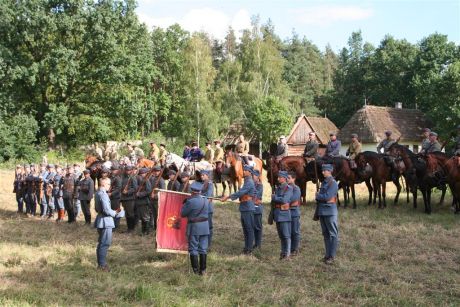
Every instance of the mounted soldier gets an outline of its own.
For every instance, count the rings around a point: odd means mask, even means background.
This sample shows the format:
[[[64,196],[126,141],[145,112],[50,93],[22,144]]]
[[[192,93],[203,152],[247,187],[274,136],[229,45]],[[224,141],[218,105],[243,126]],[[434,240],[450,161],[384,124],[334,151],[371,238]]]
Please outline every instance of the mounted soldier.
[[[205,154],[204,159],[211,164],[212,164],[214,160],[214,156],[215,152],[213,148],[212,147],[211,142],[206,142],[205,147],[206,145],[206,150]]]
[[[309,139],[306,144],[304,151],[303,156],[308,162],[313,159],[316,159],[318,156],[317,149],[318,151],[319,144],[316,139],[316,136],[315,132],[310,132],[309,135]]]
[[[235,148],[236,152],[242,159],[244,163],[244,164],[249,165],[249,161],[248,157],[249,153],[249,142],[246,141],[243,134],[242,133],[239,137],[238,141]]]
[[[166,145],[162,143],[160,144],[159,153],[159,161],[161,166],[163,167],[166,163],[166,157],[168,153],[168,151],[166,149]]]
[[[151,161],[157,162],[159,161],[160,151],[159,147],[156,144],[153,140],[149,142],[150,148],[148,156],[148,159],[153,160]]]
[[[382,153],[382,148],[383,150],[383,154],[387,154],[389,149],[391,145],[395,143],[395,140],[391,138],[392,132],[393,131],[387,130],[385,133],[386,138],[381,141],[378,145],[377,147],[377,151],[378,153]]]
[[[430,145],[430,141],[429,136],[431,132],[432,131],[428,128],[424,128],[423,131],[423,135],[422,133],[423,139],[422,141],[420,153],[426,153],[426,151],[429,147]]]
[[[276,161],[278,162],[283,158],[287,156],[288,156],[288,146],[286,138],[283,134],[279,139],[279,141],[277,145],[276,156]]]
[[[202,151],[198,146],[197,142],[192,142],[192,147],[190,151],[190,161],[193,162],[198,162],[202,160],[204,156],[203,152]]]
[[[337,139],[337,134],[334,132],[329,133],[330,139],[327,145],[326,150],[325,157],[329,158],[340,157],[341,141]]]
[[[346,153],[346,156],[348,156],[350,164],[350,168],[354,169],[358,168],[357,167],[355,160],[356,156],[361,152],[362,148],[362,146],[358,139],[358,135],[354,132],[351,136],[351,142],[348,149]]]
[[[430,141],[429,145],[426,150],[426,153],[440,152],[442,151],[442,147],[438,140],[438,134],[435,132],[431,131],[429,135],[429,141]]]
[[[94,144],[94,155],[97,159],[101,161],[104,160],[103,157],[103,152],[101,148],[99,147],[99,143],[97,142],[95,143]]]

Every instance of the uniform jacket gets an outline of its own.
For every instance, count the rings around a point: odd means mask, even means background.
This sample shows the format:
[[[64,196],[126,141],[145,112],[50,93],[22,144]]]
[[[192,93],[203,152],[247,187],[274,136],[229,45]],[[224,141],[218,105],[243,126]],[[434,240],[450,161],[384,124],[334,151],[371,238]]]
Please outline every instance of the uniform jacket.
[[[255,193],[255,185],[253,180],[251,176],[246,176],[248,177],[244,177],[244,183],[242,187],[236,192],[230,195],[230,199],[234,200],[243,196],[246,195],[253,197]],[[254,201],[252,200],[248,200],[250,201],[244,201],[240,202],[239,210],[240,212],[255,211]]]
[[[113,217],[117,217],[116,211],[112,210],[110,200],[106,191],[102,187],[95,193],[95,209],[97,213],[95,224],[95,228],[114,228],[115,226]]]
[[[288,146],[287,144],[279,143],[277,145],[277,150],[276,155],[279,159],[280,158],[288,156]]]
[[[204,182],[203,183],[203,187],[201,193],[202,196],[207,197],[213,197],[214,191],[214,189],[212,181],[208,180]],[[208,210],[210,214],[211,212],[211,215],[214,211],[213,201],[208,199],[208,205],[209,203]]]
[[[347,155],[349,155],[349,158],[353,160],[355,159],[357,155],[361,152],[362,148],[362,146],[360,142],[355,142],[357,143],[351,142],[347,151]]]
[[[340,156],[341,142],[340,140],[335,140],[333,141],[329,141],[326,148],[326,154],[327,156],[336,157]]]
[[[225,161],[224,160],[224,152],[223,148],[219,148],[221,147],[217,148],[216,147],[214,154],[214,162],[220,161],[221,162]]]
[[[430,142],[429,138],[424,138],[426,139],[423,139],[421,146],[421,152],[426,152],[426,151],[429,147],[431,142]]]
[[[236,152],[241,154],[245,154],[245,155],[249,154],[249,142],[245,141],[241,142],[240,140],[236,145]]]
[[[149,180],[150,180],[152,190],[153,189],[165,189],[166,187],[165,182],[163,178],[160,178],[158,183],[157,184],[158,178],[159,177],[151,176]],[[154,200],[158,200],[158,196],[157,193],[155,193],[153,199]]]
[[[121,197],[122,182],[122,178],[121,175],[116,175],[111,177],[111,183],[110,194],[111,192],[110,199],[113,200],[119,200]]]
[[[187,193],[191,193],[190,182],[191,181],[187,181],[187,182],[184,183],[184,182],[180,184],[180,186],[179,191],[182,192]]]
[[[136,200],[135,198],[136,205],[145,205],[150,203],[150,195],[152,191],[152,186],[150,181],[149,178],[142,178],[141,176],[137,176],[137,180],[138,186],[136,192]]]
[[[159,160],[160,148],[155,144],[154,143],[149,152],[149,158],[155,161]]]
[[[168,153],[166,149],[160,148],[159,151],[159,160],[164,162],[165,160],[166,162],[166,157]]]
[[[192,150],[189,148],[184,148],[182,158],[188,161],[191,159],[190,151]]]
[[[15,178],[13,185],[13,193],[15,193],[19,196],[23,196],[24,189],[23,188],[25,184],[24,180],[25,178],[24,174],[17,174],[16,173]]]
[[[430,141],[430,144],[426,151],[426,153],[441,152],[441,145],[437,140],[431,143]]]
[[[94,181],[89,177],[90,178],[85,178],[80,181],[79,184],[80,188],[79,197],[78,199],[80,200],[89,201],[93,198],[94,194]]]
[[[214,160],[214,149],[210,148],[212,149],[207,149],[205,155],[204,159],[210,163],[212,163]]]
[[[190,161],[195,162],[201,161],[204,155],[201,149],[199,148],[192,148],[190,151]]]
[[[392,144],[396,142],[393,140],[384,139],[378,144],[377,148],[377,152],[380,153],[381,153],[381,149],[383,148],[383,152],[386,154]]]
[[[62,197],[65,199],[72,199],[74,198],[76,185],[77,179],[75,175],[73,174],[68,174],[61,179],[62,185]]]
[[[291,200],[293,191],[291,185],[290,187],[287,183],[283,183],[285,184],[280,185],[276,188],[275,193],[272,197],[272,202],[274,202],[276,206],[277,205],[289,204]],[[291,221],[291,216],[289,207],[287,210],[282,210],[279,208],[275,208],[274,211],[274,218],[275,222],[287,222]]]
[[[54,197],[58,198],[63,196],[62,187],[62,182],[63,176],[59,174],[56,174],[53,179],[53,188],[52,193],[53,197]]]
[[[300,187],[295,184],[290,185],[292,188],[292,195],[290,200],[290,204],[295,203],[293,202],[298,202],[297,206],[291,206],[290,208],[291,218],[294,217],[300,217],[300,208],[301,196],[301,192]]]
[[[137,190],[138,186],[136,176],[128,176],[124,175],[122,178],[121,195],[121,201],[128,201],[135,200],[136,195],[135,194]],[[127,193],[124,193],[125,188],[127,188]]]
[[[311,140],[307,142],[305,147],[303,156],[306,157],[315,157],[317,154],[317,150],[319,145],[317,141],[315,140]]]
[[[207,220],[209,215],[208,210],[208,200],[199,195],[193,195],[187,199],[181,210],[181,216],[188,218],[187,231],[187,235],[209,235],[209,224]],[[194,222],[193,221],[198,218],[199,219],[204,219],[204,221]]]
[[[254,196],[255,210],[254,214],[262,214],[263,212],[263,206],[262,202],[263,192],[263,185],[260,181],[259,183],[255,183],[255,192]],[[259,203],[258,202],[260,201],[259,205],[255,203]]]
[[[167,185],[167,190],[174,191],[180,191],[180,184],[177,180],[173,181],[175,180],[170,180]]]
[[[320,189],[316,196],[316,200],[318,203],[318,215],[328,216],[333,215],[337,215],[338,211],[337,210],[337,206],[335,200],[337,196],[338,185],[334,178],[332,176],[325,178],[321,185]]]

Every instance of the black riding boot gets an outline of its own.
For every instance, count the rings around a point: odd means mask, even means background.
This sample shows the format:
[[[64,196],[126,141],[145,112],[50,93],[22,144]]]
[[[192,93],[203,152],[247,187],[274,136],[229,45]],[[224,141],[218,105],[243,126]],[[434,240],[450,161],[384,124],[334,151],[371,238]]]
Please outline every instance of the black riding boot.
[[[204,275],[206,272],[206,266],[207,258],[207,254],[201,254],[199,255],[200,267],[199,274],[202,275]]]
[[[198,256],[196,255],[190,255],[190,259],[192,268],[194,273],[197,274],[199,273],[198,262]]]

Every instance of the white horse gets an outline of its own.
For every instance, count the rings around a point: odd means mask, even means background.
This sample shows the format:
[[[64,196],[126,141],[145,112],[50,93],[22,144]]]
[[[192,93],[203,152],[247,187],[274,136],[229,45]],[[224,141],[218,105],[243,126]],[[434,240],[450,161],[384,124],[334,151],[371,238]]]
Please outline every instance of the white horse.
[[[183,172],[187,168],[190,172],[192,176],[197,172],[199,172],[203,170],[207,170],[211,172],[212,174],[213,168],[212,164],[207,161],[193,162],[188,161],[184,159],[176,154],[172,153],[168,153],[166,156],[166,167],[168,167],[174,164],[179,170],[181,172]]]

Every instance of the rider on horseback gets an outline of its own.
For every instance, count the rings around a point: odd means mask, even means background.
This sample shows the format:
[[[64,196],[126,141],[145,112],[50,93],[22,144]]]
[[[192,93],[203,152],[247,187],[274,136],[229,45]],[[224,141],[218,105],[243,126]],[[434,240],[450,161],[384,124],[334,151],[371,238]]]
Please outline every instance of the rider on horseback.
[[[279,141],[277,145],[276,158],[277,161],[281,160],[284,157],[288,156],[288,146],[287,141],[284,135],[282,135],[279,139]]]
[[[237,143],[236,142],[236,147],[235,149],[238,154],[242,159],[244,163],[244,164],[249,165],[249,161],[248,157],[249,151],[249,142],[245,141],[244,135],[241,134]]]
[[[362,146],[358,139],[358,135],[354,132],[351,136],[351,142],[348,149],[346,153],[346,156],[348,156],[350,164],[351,169],[356,169],[357,167],[355,160],[356,157],[361,151]]]

